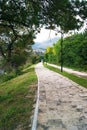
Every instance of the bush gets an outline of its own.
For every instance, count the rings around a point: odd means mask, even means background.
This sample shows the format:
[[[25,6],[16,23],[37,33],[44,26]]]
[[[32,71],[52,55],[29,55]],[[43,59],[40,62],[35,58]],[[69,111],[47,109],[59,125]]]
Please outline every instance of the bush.
[[[35,55],[32,56],[32,64],[34,64],[40,62],[40,56],[35,54]]]
[[[11,60],[12,64],[12,66],[16,68],[24,64],[26,61],[27,60],[26,55],[21,54],[23,55],[19,54],[21,55],[14,54],[16,55],[13,55]]]

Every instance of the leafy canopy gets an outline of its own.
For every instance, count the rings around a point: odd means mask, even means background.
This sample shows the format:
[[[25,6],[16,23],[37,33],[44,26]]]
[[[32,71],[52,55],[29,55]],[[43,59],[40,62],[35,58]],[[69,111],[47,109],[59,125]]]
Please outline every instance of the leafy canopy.
[[[58,29],[58,32],[60,29],[60,32],[65,33],[69,31],[70,30],[78,29],[83,25],[84,21],[87,17],[87,1],[85,0],[80,1],[80,0],[37,0],[0,0],[0,52],[3,57],[4,58],[8,61],[6,62],[11,62],[11,60],[13,53],[16,53],[17,48],[16,48],[18,43],[20,48],[19,50],[21,53],[21,42],[24,46],[23,47],[25,48],[30,45],[32,45],[35,35],[39,32],[41,27],[45,25],[46,28],[51,29]],[[23,40],[26,35],[30,37],[29,38],[25,40]]]

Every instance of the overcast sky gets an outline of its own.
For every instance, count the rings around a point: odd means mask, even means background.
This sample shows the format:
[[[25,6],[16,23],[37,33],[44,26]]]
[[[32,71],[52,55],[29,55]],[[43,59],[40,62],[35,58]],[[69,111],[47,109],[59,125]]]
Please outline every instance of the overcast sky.
[[[54,35],[57,33],[55,31],[51,30],[49,30],[42,28],[40,33],[38,33],[35,40],[33,41],[38,42],[40,43],[41,41],[41,43],[50,39],[52,39],[56,37],[59,37],[61,35],[56,35],[58,36]]]

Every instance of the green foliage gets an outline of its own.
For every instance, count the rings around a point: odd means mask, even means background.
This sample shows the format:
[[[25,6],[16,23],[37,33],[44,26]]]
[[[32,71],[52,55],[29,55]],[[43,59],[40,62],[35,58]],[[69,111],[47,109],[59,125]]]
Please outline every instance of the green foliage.
[[[38,13],[40,9],[39,6],[39,1],[38,4],[38,9],[37,6],[37,2],[25,1],[21,1],[13,0],[11,1],[7,0],[4,0],[0,1],[0,35],[0,54],[7,63],[5,64],[8,64],[13,67],[15,66],[12,64],[16,64],[16,66],[19,66],[19,64],[23,63],[27,57],[25,59],[24,54],[26,50],[26,52],[30,50],[31,50],[31,48],[30,46],[34,43],[33,39],[35,38],[35,32],[36,34],[39,28],[39,24]],[[24,50],[19,55],[17,54],[22,51],[20,50]],[[17,63],[14,63],[15,62]]]
[[[58,0],[51,0],[49,1],[45,1],[48,3],[43,7],[45,8],[43,12],[44,12],[45,17],[43,18],[46,20],[44,20],[47,27],[47,28],[52,29],[59,27],[58,29],[58,31],[60,27],[60,31],[64,32],[62,33],[67,32],[69,32],[67,31],[72,30],[80,28],[82,25],[83,24],[78,17],[75,16],[79,14],[80,14],[78,10],[82,10],[79,8],[82,7],[82,9],[85,4],[87,5],[87,4],[85,1],[83,5],[80,4],[81,2],[82,1],[78,0],[79,3],[79,6],[76,6],[76,4],[74,0],[73,1],[69,0],[62,0],[64,1]]]
[[[84,32],[83,34],[82,34],[77,34],[67,38],[64,40],[63,47],[64,52],[63,53],[64,61],[64,65],[69,66],[73,66],[77,68],[82,68],[86,70],[87,70],[87,66],[86,68],[87,64],[87,54],[86,56],[87,52],[87,39],[86,41],[87,37]]]
[[[7,73],[3,74],[0,74],[0,83],[2,83],[11,79],[17,76],[15,73],[5,74]]]
[[[45,61],[49,61],[51,64],[53,57],[52,59],[53,51],[52,47],[47,47],[45,54]]]
[[[74,35],[64,38],[63,43],[63,62],[64,66],[71,67],[80,68],[84,70],[87,70],[87,32],[83,32],[85,33],[75,34]],[[60,56],[61,52],[61,49],[60,40],[55,44],[53,46],[53,53],[51,53],[51,54],[53,58],[54,59],[50,61],[53,61],[50,63],[53,63],[60,64],[61,60],[61,54]],[[50,56],[49,52],[48,54],[48,58]],[[49,58],[48,61],[49,62],[50,62]]]
[[[31,60],[32,64],[33,64],[37,63],[41,61],[41,57],[37,54],[33,54],[31,57],[32,62]]]
[[[27,55],[24,55],[24,53],[20,55],[18,55],[16,54],[12,56],[12,57],[11,61],[14,67],[17,68],[21,65],[23,65],[25,62],[27,58]]]
[[[0,54],[11,66],[11,63],[17,61],[17,62],[19,66],[18,59],[19,59],[17,54],[16,56],[17,49],[18,47],[20,52],[22,48],[26,50],[27,48],[28,47],[33,44],[33,40],[38,32],[40,32],[40,29],[44,24],[46,28],[51,29],[57,29],[62,33],[66,33],[70,30],[73,30],[78,29],[83,25],[84,21],[87,17],[87,11],[86,6],[87,8],[87,3],[86,1],[74,0],[73,1],[69,0],[62,0],[64,1],[58,0],[35,0],[29,1],[31,0],[25,0],[21,1],[15,0],[1,0],[0,3]],[[57,59],[53,57],[53,53],[52,51],[52,55],[46,57],[52,62],[52,59],[57,61],[58,63],[58,59],[56,60]],[[76,16],[80,16],[82,18],[80,21],[80,18]],[[13,57],[15,57],[15,60],[13,60]],[[23,55],[23,61],[25,61],[24,59]],[[60,27],[60,31],[59,29]]]

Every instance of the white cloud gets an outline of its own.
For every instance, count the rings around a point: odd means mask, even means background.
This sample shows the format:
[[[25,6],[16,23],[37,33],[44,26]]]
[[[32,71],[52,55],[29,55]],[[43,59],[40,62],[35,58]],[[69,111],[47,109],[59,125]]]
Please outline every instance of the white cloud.
[[[40,33],[36,35],[36,39],[33,41],[38,42],[43,42],[47,40],[51,39],[55,37],[60,37],[55,35],[57,33],[55,31],[51,30],[49,30],[42,28]]]

